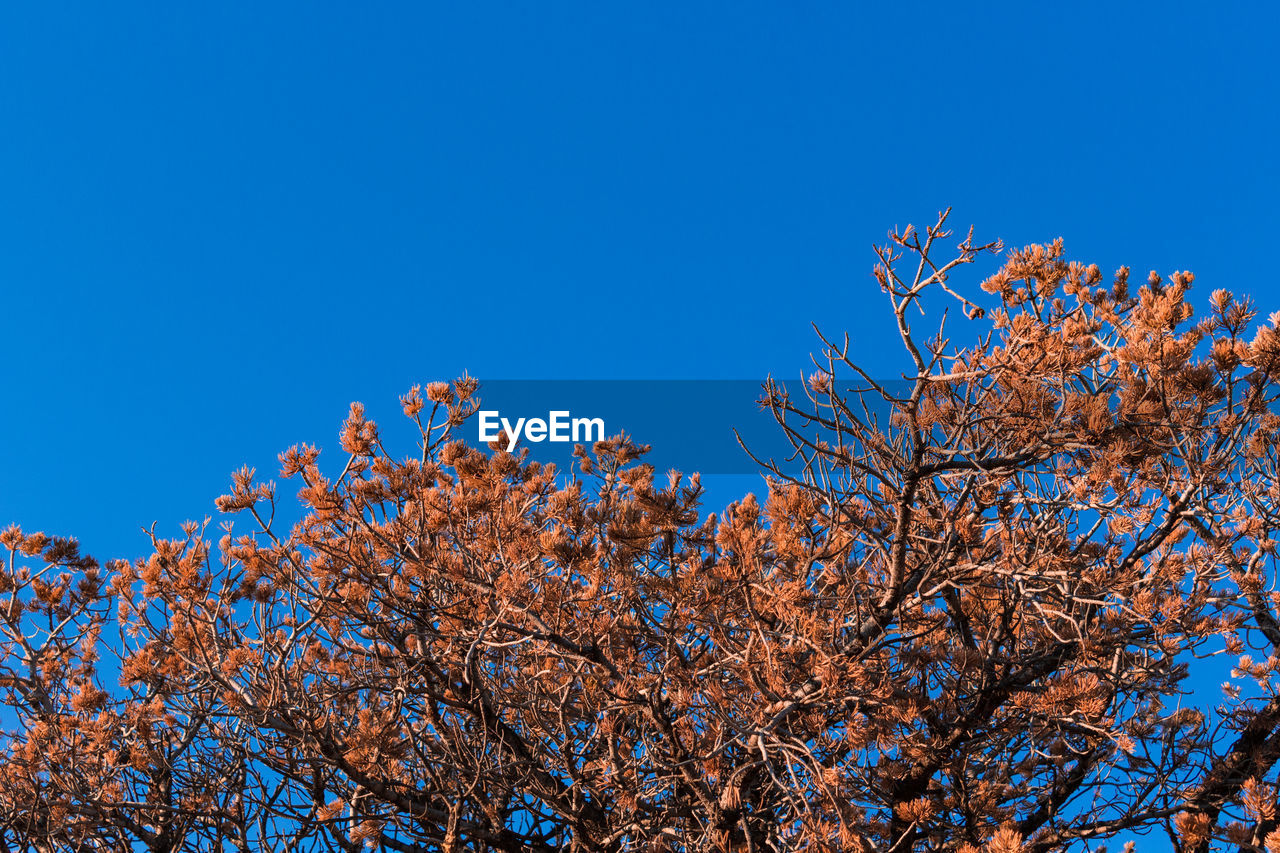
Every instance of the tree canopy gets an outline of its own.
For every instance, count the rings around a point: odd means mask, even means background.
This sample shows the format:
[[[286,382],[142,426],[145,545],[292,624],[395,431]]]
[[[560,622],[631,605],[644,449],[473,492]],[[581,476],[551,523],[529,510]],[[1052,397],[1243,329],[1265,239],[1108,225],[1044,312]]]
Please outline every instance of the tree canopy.
[[[943,213],[932,227],[891,232],[874,273],[910,366],[903,380],[871,376],[846,338],[824,336],[805,388],[766,384],[763,398],[796,449],[792,460],[766,460],[768,491],[709,513],[698,476],[660,475],[625,435],[580,449],[572,473],[457,438],[483,390],[470,378],[413,389],[401,401],[420,438],[416,448],[389,448],[358,404],[341,430],[340,474],[307,445],[280,454],[281,476],[296,485],[296,505],[245,468],[219,503],[227,528],[189,522],[173,540],[154,535],[145,557],[99,565],[70,540],[8,528],[0,537],[9,559],[0,575],[0,839],[7,850],[758,851],[1080,851],[1134,836],[1150,845],[1279,853],[1280,593],[1276,593],[1280,332],[1245,300],[1215,289],[1198,317],[1190,305],[1192,274],[1152,275],[1134,292],[1124,267],[1105,283],[1098,267],[1066,260],[1061,241],[1012,251],[978,296],[955,282],[964,267],[1000,245],[953,238]],[[1235,668],[1221,700],[1189,697],[1192,673],[1228,654]]]

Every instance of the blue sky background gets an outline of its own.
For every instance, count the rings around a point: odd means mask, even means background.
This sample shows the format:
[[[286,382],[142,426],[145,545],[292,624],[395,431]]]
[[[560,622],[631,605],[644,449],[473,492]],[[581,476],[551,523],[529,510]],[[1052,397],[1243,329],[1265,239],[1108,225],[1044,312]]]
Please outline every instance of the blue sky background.
[[[870,276],[871,246],[891,224],[920,223],[953,204],[956,223],[1012,245],[1064,236],[1072,255],[1104,266],[1196,270],[1201,294],[1221,285],[1257,295],[1265,313],[1280,307],[1280,289],[1269,266],[1278,229],[1276,8],[1268,5],[950,4],[454,4],[48,4],[9,5],[0,14],[0,282],[3,289],[0,520],[76,537],[102,558],[140,553],[143,524],[176,534],[178,522],[210,513],[232,470],[245,462],[273,472],[276,452],[299,440],[332,447],[350,400],[365,400],[376,418],[398,418],[397,395],[413,384],[469,372],[482,378],[751,378],[799,373],[815,343],[808,323],[850,331],[862,361],[888,377],[901,367],[892,325]]]
[[[380,421],[398,418],[397,396],[411,385],[469,372],[482,379],[747,379],[800,373],[815,345],[809,322],[848,332],[870,371],[892,378],[902,366],[894,329],[870,274],[871,246],[892,224],[921,223],[953,204],[955,223],[1012,246],[1064,237],[1072,256],[1111,268],[1195,270],[1201,299],[1217,286],[1255,295],[1264,314],[1280,308],[1280,286],[1270,265],[1280,225],[1276,137],[1280,131],[1275,4],[819,3],[373,3],[37,3],[5,5],[0,20],[0,521],[77,537],[100,558],[141,554],[148,524],[172,536],[182,520],[212,514],[232,470],[247,462],[274,473],[277,452],[300,440],[332,447],[350,400],[363,400]],[[716,509],[755,478],[718,478],[709,501]]]

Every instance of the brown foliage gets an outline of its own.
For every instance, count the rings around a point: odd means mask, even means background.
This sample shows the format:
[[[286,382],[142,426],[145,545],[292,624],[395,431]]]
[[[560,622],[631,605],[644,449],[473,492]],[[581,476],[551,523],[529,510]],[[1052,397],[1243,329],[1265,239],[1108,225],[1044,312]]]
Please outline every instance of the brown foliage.
[[[582,451],[577,479],[502,450],[467,447],[453,436],[476,405],[474,380],[415,389],[401,401],[422,438],[415,457],[396,459],[358,405],[340,433],[346,468],[329,478],[311,446],[281,454],[282,476],[298,481],[303,514],[291,527],[276,520],[275,488],[242,469],[218,507],[241,521],[216,543],[196,524],[136,562],[99,568],[70,542],[9,529],[0,538],[10,557],[0,580],[2,682],[11,733],[1,743],[0,834],[10,849],[325,849],[573,851],[1043,851],[1092,846],[1107,838],[1159,829],[1181,849],[1278,850],[1276,761],[1280,756],[1280,640],[1272,533],[1279,521],[1275,410],[1280,343],[1274,320],[1257,331],[1249,304],[1219,290],[1194,324],[1186,272],[1130,290],[1125,268],[1104,288],[1099,269],[1065,261],[1060,243],[1017,250],[982,287],[999,301],[989,315],[951,289],[950,274],[988,249],[967,237],[944,263],[945,215],[929,230],[892,233],[875,270],[910,361],[906,382],[878,383],[830,338],[802,395],[769,383],[765,398],[797,449],[793,463],[773,465],[764,502],[749,496],[717,516],[702,512],[698,477],[657,479],[639,447],[622,437]],[[1190,665],[1223,647],[1238,660],[1234,692],[1216,711],[1184,701]],[[980,332],[963,348],[912,327],[934,291],[957,299]]]

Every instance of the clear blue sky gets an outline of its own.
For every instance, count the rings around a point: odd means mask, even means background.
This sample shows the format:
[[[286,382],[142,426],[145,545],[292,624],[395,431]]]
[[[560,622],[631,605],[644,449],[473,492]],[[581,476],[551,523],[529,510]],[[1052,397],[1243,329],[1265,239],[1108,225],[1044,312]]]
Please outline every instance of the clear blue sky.
[[[144,523],[167,532],[206,513],[240,463],[271,469],[278,450],[303,439],[332,446],[349,400],[364,400],[378,418],[395,417],[397,395],[414,383],[470,372],[488,378],[750,378],[801,371],[814,344],[808,322],[850,331],[865,363],[891,374],[892,330],[869,275],[871,245],[893,223],[919,222],[954,204],[956,221],[1014,245],[1064,236],[1072,255],[1110,267],[1195,269],[1202,293],[1219,285],[1257,294],[1266,313],[1280,306],[1270,261],[1280,221],[1277,205],[1277,13],[1272,5],[948,4],[686,3],[361,4],[10,4],[0,14],[0,273],[3,290],[0,521],[76,536],[101,557],[139,553]]]

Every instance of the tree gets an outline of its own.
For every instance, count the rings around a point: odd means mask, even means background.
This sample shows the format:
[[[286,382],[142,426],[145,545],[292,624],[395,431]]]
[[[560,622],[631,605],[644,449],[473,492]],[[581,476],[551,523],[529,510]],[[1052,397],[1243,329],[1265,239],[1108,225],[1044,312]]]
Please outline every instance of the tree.
[[[326,477],[314,446],[281,454],[282,476],[299,482],[300,521],[278,522],[276,488],[242,469],[218,508],[237,520],[215,544],[207,522],[153,543],[146,559],[100,567],[68,540],[4,531],[2,676],[8,726],[0,775],[0,836],[8,849],[516,851],[1040,851],[1096,848],[1108,839],[1156,831],[1182,851],[1279,849],[1277,760],[1280,756],[1280,630],[1273,533],[1280,521],[1276,401],[1280,346],[1275,317],[1255,332],[1250,302],[1215,290],[1205,317],[1193,323],[1189,273],[1155,276],[1131,296],[1126,268],[1105,288],[1098,268],[1064,260],[1061,242],[1017,250],[982,286],[995,303],[988,315],[951,284],[956,271],[999,244],[977,245],[970,232],[944,261],[946,213],[930,229],[892,232],[875,271],[910,362],[905,382],[882,383],[857,366],[848,341],[826,337],[808,386],[795,395],[771,381],[764,395],[797,452],[790,462],[767,461],[769,492],[705,514],[698,476],[659,478],[625,436],[580,449],[573,477],[501,449],[468,447],[455,436],[476,406],[476,382],[437,383],[401,398],[421,437],[415,457],[397,460],[358,404],[342,429],[343,472]],[[1189,672],[1220,652],[1241,656],[1219,707],[1188,701]],[[967,344],[915,329],[930,295],[960,301]]]

